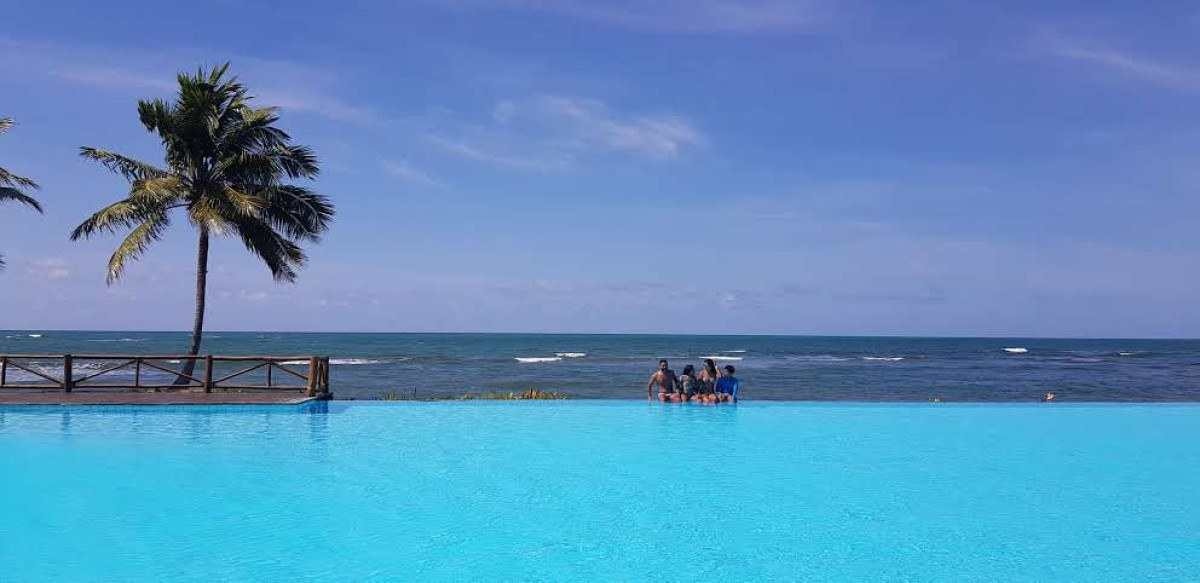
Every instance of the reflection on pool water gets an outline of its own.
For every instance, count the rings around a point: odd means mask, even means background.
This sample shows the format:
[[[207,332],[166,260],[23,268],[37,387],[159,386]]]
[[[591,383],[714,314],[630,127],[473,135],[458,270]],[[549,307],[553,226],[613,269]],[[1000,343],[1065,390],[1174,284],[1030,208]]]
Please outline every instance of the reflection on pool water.
[[[942,405],[753,403],[718,408],[619,402],[338,404],[310,407],[0,407],[0,556],[4,580],[362,580],[366,579],[705,580],[791,579],[860,580],[1189,580],[1200,562],[1200,405]]]

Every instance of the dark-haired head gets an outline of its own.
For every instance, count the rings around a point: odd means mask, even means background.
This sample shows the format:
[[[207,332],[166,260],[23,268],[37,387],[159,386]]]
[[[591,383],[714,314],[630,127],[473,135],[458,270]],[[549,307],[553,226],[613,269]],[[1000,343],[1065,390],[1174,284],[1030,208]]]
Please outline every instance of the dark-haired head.
[[[704,365],[705,369],[711,372],[716,372],[716,367],[713,359],[709,358],[704,360]]]
[[[690,376],[694,375],[694,369],[693,365],[689,364],[684,367],[682,374],[685,375]]]
[[[724,368],[725,372],[729,375],[733,375],[735,371],[735,367],[731,365],[726,365]]]

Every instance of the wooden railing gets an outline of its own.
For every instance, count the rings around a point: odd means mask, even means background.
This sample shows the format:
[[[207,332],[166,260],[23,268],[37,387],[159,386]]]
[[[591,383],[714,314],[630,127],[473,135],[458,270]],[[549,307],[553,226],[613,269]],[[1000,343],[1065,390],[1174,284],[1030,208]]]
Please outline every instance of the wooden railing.
[[[32,389],[72,391],[77,389],[182,390],[202,390],[206,392],[236,390],[299,390],[309,396],[322,397],[329,395],[329,357],[304,356],[129,355],[97,354],[74,355],[20,354],[0,355],[0,389]],[[18,370],[27,378],[14,382],[9,376]],[[189,374],[183,374],[189,361],[195,362]],[[87,363],[92,367],[80,369],[80,363]],[[254,384],[252,377],[260,377],[260,382]],[[118,378],[116,373],[125,373],[125,378]]]

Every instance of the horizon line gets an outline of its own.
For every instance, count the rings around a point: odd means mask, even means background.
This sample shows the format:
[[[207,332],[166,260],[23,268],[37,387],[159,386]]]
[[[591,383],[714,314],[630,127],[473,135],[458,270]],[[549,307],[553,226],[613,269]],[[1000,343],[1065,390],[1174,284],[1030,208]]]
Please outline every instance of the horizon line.
[[[708,336],[826,338],[885,338],[908,339],[971,339],[1085,340],[1142,341],[1200,341],[1200,337],[1167,336],[1149,337],[1009,335],[937,335],[893,334],[834,334],[800,333],[714,332],[554,332],[532,331],[370,331],[338,330],[323,331],[315,330],[206,330],[204,334],[371,334],[420,335],[528,335],[565,336]],[[130,332],[160,334],[191,334],[189,330],[113,329],[22,328],[18,329],[0,329],[0,333],[63,332],[123,333]]]

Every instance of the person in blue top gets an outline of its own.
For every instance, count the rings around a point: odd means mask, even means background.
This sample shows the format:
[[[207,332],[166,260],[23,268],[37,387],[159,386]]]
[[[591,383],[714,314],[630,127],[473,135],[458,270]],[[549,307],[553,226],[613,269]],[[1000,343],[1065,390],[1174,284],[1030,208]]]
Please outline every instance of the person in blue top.
[[[724,374],[715,381],[715,390],[718,402],[737,402],[738,394],[740,387],[740,381],[734,376],[735,368],[731,364],[724,367]]]

